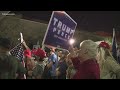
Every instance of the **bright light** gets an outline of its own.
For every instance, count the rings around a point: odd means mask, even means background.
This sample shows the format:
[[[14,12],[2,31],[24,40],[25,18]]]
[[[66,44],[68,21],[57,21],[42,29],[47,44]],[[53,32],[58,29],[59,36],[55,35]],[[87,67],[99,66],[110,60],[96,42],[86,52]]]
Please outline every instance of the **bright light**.
[[[69,42],[71,45],[76,41],[74,39],[70,39]]]

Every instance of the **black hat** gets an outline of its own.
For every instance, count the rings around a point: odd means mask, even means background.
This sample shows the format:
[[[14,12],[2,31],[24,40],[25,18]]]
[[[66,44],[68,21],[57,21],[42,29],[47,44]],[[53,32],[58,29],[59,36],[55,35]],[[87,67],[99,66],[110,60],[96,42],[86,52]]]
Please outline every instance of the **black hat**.
[[[10,40],[7,38],[0,37],[0,46],[5,47],[3,48],[9,49],[11,44]]]

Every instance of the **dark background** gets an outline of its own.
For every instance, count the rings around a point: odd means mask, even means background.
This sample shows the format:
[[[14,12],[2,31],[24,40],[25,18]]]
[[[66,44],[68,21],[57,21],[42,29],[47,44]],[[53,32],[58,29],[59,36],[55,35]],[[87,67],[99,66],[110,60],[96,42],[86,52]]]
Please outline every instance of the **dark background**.
[[[112,32],[113,28],[114,28],[118,31],[120,31],[120,11],[66,11],[78,24],[77,28],[84,30],[91,31],[91,32],[94,31],[101,31]],[[50,18],[52,13],[52,11],[12,11],[11,13],[13,12],[17,14],[22,14],[23,16],[23,18],[36,21],[41,21],[41,20],[48,24]]]

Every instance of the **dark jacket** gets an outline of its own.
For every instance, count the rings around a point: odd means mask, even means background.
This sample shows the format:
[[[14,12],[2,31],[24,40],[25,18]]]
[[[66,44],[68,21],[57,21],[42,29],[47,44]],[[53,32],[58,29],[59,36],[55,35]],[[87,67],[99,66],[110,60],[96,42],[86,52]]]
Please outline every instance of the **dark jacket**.
[[[0,79],[16,79],[16,73],[21,74],[25,74],[26,72],[26,70],[22,64],[20,63],[18,59],[12,56],[9,56],[5,54],[0,54]]]

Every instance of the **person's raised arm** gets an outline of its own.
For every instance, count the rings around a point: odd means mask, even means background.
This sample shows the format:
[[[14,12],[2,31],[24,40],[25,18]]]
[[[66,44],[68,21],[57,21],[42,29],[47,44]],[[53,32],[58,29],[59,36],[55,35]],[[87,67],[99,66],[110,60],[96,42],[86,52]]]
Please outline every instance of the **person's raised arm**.
[[[30,49],[27,45],[25,41],[22,42],[22,43],[26,49]]]

